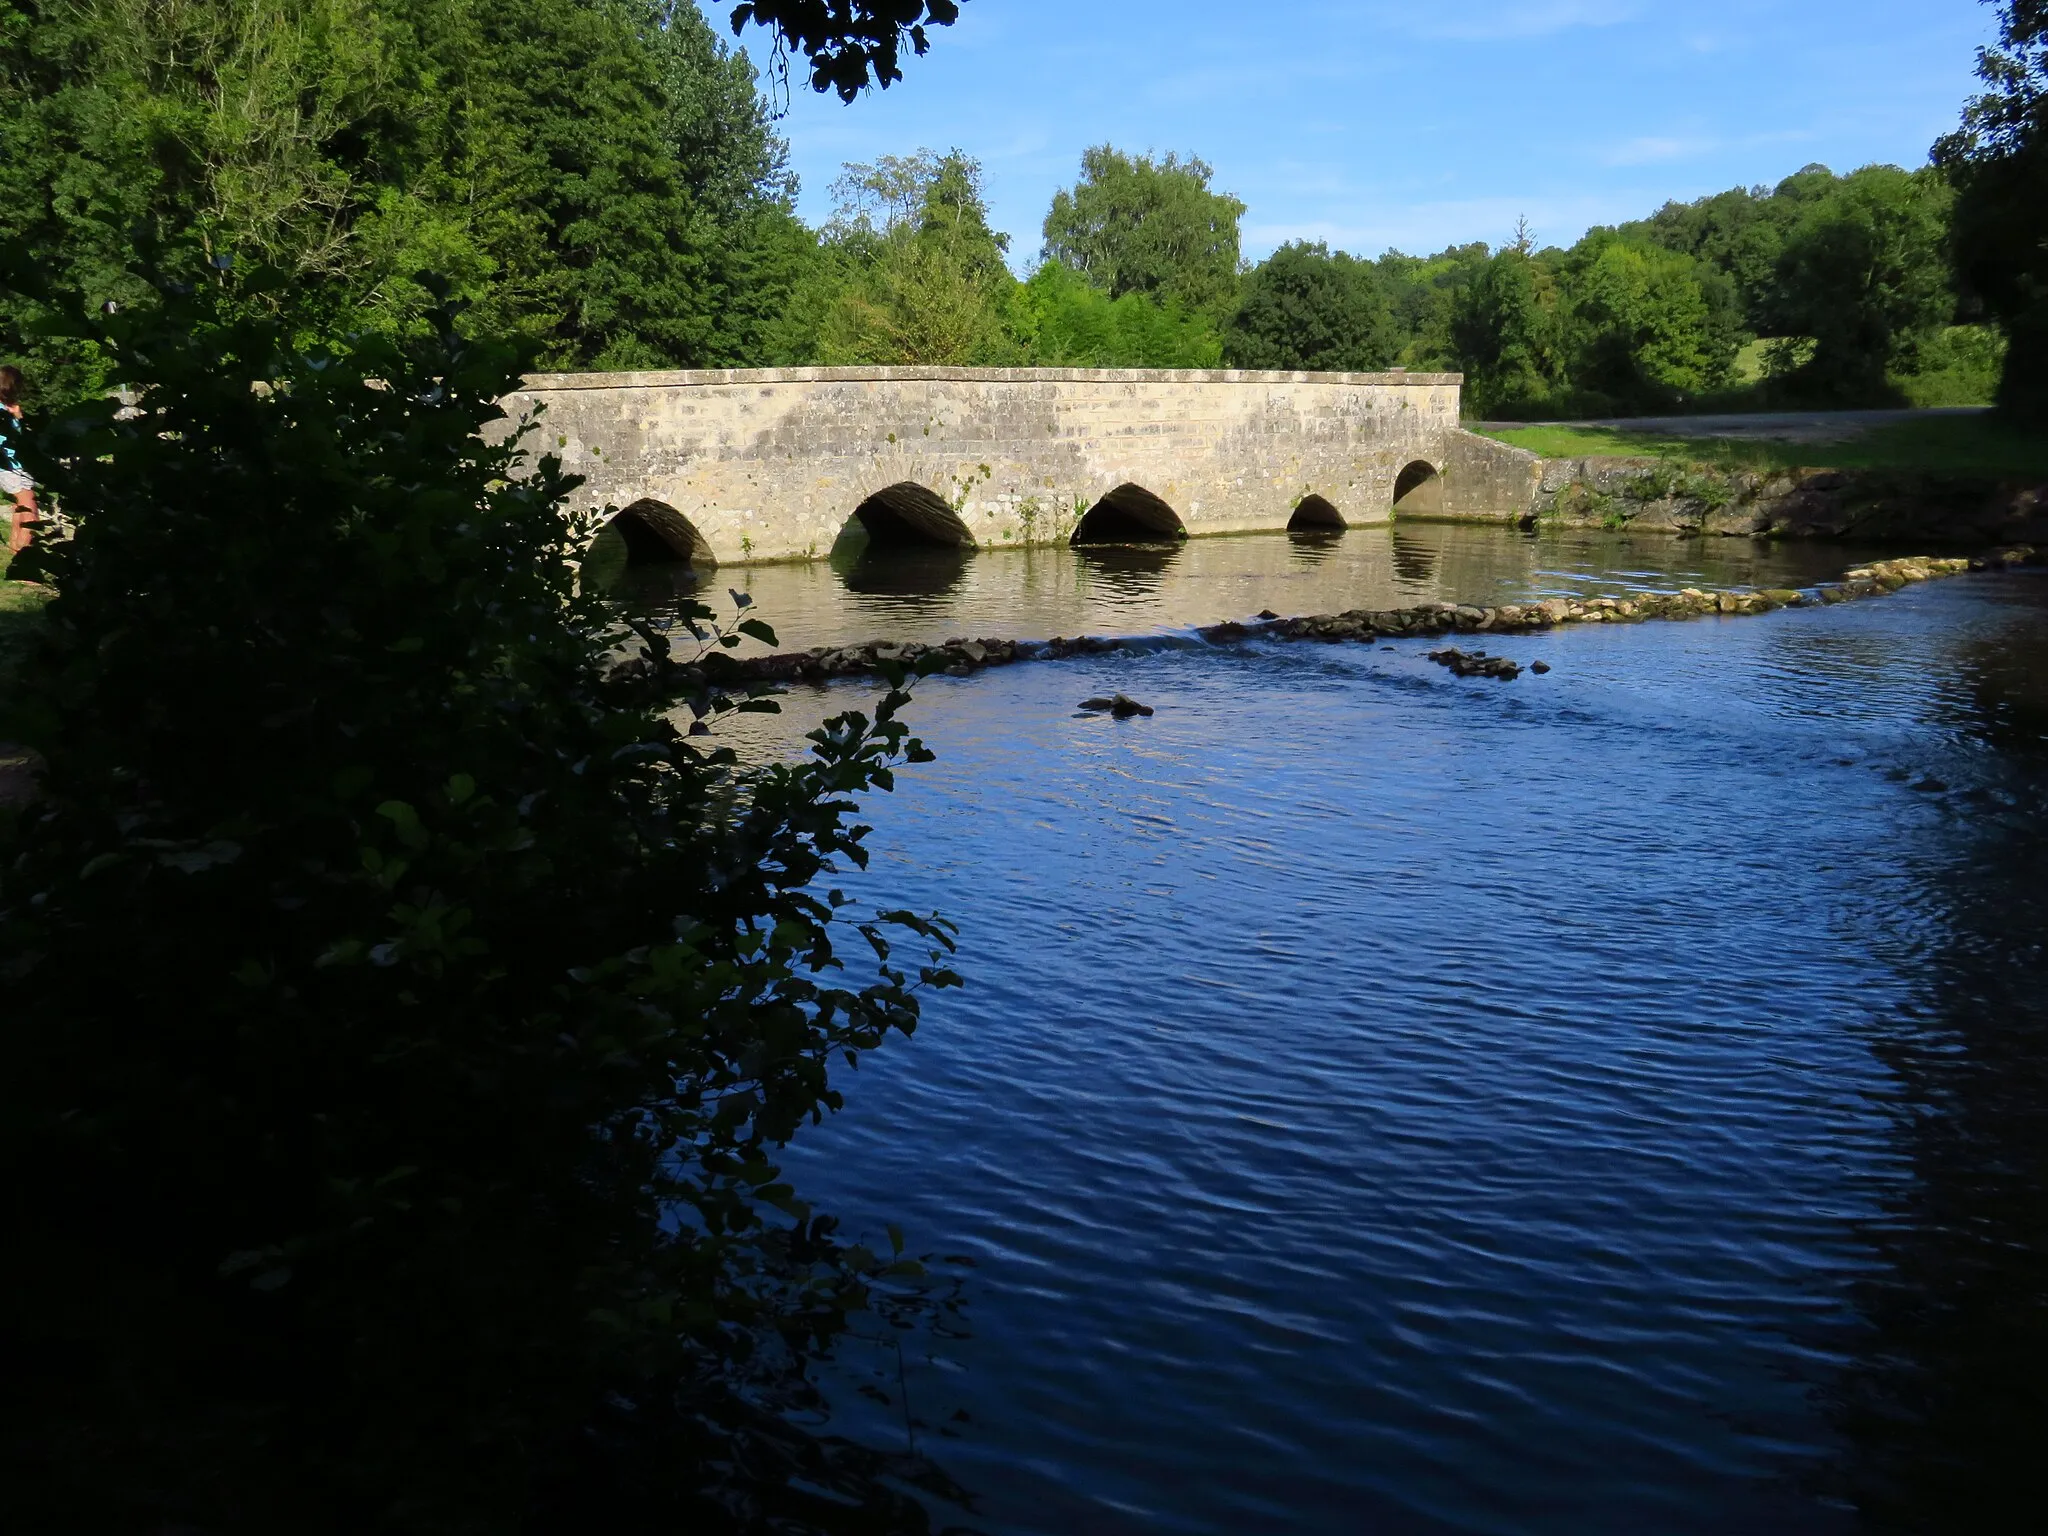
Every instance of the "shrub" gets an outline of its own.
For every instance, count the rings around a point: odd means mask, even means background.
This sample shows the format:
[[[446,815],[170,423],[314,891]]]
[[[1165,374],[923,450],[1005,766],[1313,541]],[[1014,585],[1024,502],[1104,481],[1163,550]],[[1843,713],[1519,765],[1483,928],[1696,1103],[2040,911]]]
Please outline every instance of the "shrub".
[[[575,590],[574,559],[589,523],[564,517],[559,463],[526,459],[493,403],[516,382],[518,357],[462,338],[445,306],[420,343],[297,344],[276,324],[234,319],[204,290],[73,326],[142,402],[128,420],[107,400],[51,416],[27,441],[35,472],[80,516],[74,540],[36,557],[56,587],[19,709],[49,763],[43,798],[0,832],[0,1121],[12,1209],[1,1343],[12,1379],[0,1498],[14,1529],[453,1532],[521,1529],[609,1443],[645,1443],[672,1460],[638,1482],[671,1518],[803,1513],[789,1457],[736,1456],[734,1432],[780,1433],[758,1394],[792,1382],[902,1262],[851,1246],[778,1175],[775,1149],[839,1102],[826,1070],[915,1027],[919,987],[950,985],[945,924],[896,912],[857,923],[877,959],[865,982],[844,976],[832,942],[849,904],[813,882],[865,857],[851,794],[889,786],[892,763],[929,757],[901,724],[901,673],[870,717],[848,711],[812,733],[809,761],[747,769],[698,730],[728,710],[774,706],[732,688],[720,630],[697,612],[708,653],[687,661]],[[911,933],[926,963],[905,967],[889,950],[889,926]]]

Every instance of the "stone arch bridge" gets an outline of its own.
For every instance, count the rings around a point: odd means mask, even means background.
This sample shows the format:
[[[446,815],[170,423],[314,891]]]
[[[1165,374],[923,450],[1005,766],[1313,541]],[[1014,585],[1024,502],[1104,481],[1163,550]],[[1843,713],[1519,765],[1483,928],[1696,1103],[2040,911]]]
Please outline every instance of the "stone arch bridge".
[[[538,375],[503,403],[512,418],[542,407],[533,447],[554,452],[586,482],[579,495],[589,507],[615,507],[631,559],[723,563],[817,558],[850,540],[963,547],[1162,541],[1198,535],[1370,525],[1400,514],[1499,517],[1528,507],[1537,476],[1534,456],[1459,429],[1460,375],[877,367]]]

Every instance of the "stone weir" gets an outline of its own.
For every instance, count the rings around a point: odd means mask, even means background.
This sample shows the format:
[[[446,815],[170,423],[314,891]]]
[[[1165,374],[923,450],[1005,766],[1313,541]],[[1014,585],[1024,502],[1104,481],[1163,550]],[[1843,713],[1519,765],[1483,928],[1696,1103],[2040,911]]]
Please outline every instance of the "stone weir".
[[[1621,623],[1759,614],[1789,607],[1829,605],[1892,593],[1909,584],[1976,570],[2004,569],[2043,563],[2045,557],[2030,546],[2018,546],[1971,558],[1909,557],[1850,568],[1839,581],[1802,589],[1641,592],[1625,598],[1558,599],[1484,607],[1437,602],[1399,610],[1354,610],[1345,613],[1284,618],[1268,612],[1253,620],[1205,626],[1195,632],[1202,642],[1227,644],[1253,638],[1333,642],[1491,634],[1530,634],[1573,623]],[[720,676],[755,683],[811,681],[879,673],[886,668],[964,676],[988,667],[1158,646],[1159,638],[1082,637],[1047,640],[953,639],[937,644],[887,641],[719,661]],[[1454,649],[1430,654],[1457,673],[1511,680],[1520,675],[1520,664]]]
[[[963,548],[1141,540],[1384,523],[1396,512],[1483,518],[1527,513],[1534,477],[1532,455],[1459,428],[1459,374],[873,367],[538,375],[502,403],[512,420],[540,411],[532,443],[584,478],[582,506],[614,509],[631,558],[704,564],[817,558],[848,540]]]

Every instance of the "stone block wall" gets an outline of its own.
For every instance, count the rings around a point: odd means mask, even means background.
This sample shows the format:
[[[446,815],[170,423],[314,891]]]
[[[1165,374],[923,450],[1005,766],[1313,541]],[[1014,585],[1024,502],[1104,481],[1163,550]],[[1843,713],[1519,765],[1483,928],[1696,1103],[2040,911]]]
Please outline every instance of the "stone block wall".
[[[557,452],[587,482],[580,495],[592,506],[647,504],[672,539],[717,562],[814,558],[863,529],[855,511],[882,492],[918,528],[945,523],[979,547],[1066,542],[1085,513],[1111,491],[1133,484],[1167,504],[1190,536],[1283,529],[1305,497],[1322,497],[1351,526],[1388,521],[1397,477],[1419,462],[1442,473],[1445,509],[1483,515],[1497,497],[1522,516],[1533,492],[1532,457],[1459,430],[1460,375],[1109,370],[842,368],[534,376],[505,405],[513,416],[540,409],[534,445]],[[923,514],[903,487],[922,488],[945,505]]]

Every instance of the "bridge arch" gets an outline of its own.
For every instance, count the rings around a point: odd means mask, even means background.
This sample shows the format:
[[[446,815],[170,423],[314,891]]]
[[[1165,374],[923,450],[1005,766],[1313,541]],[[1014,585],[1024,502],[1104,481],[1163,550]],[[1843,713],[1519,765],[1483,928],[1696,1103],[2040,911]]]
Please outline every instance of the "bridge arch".
[[[1443,484],[1438,468],[1425,460],[1417,459],[1407,464],[1396,477],[1393,492],[1393,507],[1396,514],[1423,516],[1441,515],[1443,508]]]
[[[1125,482],[1105,494],[1080,518],[1070,541],[1074,545],[1172,542],[1187,538],[1187,531],[1179,515],[1163,498],[1135,483]]]
[[[975,546],[974,538],[956,510],[930,488],[913,481],[902,481],[872,493],[855,510],[852,521],[867,533],[870,544],[877,547],[926,547],[970,549]]]
[[[1345,530],[1347,524],[1337,507],[1325,497],[1311,493],[1298,502],[1287,525],[1289,532],[1331,532]]]
[[[620,509],[599,532],[616,532],[624,543],[627,568],[655,565],[676,564],[710,567],[717,563],[707,540],[692,523],[673,507],[652,498],[642,498]]]

